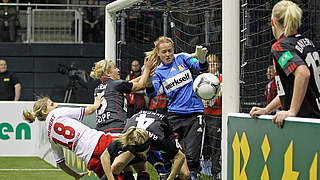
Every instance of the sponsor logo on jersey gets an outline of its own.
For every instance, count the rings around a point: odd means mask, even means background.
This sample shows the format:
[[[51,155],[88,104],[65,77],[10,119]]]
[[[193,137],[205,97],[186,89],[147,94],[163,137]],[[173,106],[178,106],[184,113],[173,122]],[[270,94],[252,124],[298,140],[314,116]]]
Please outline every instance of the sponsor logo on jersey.
[[[286,51],[288,52],[283,53],[281,57],[280,57],[278,61],[279,65],[283,68],[287,63],[289,60],[293,58],[293,55],[289,52],[291,51]]]
[[[186,68],[182,65],[179,65],[177,68],[180,72],[184,70]]]
[[[199,61],[195,58],[191,58],[190,61],[195,63],[195,62]]]
[[[3,81],[5,82],[9,82],[10,80],[10,78],[4,78]]]
[[[174,90],[192,81],[192,76],[190,71],[189,69],[185,71],[181,73],[180,73],[173,77],[169,79],[164,82],[164,87],[168,93],[169,93]]]
[[[170,71],[171,72],[176,70],[173,66]]]

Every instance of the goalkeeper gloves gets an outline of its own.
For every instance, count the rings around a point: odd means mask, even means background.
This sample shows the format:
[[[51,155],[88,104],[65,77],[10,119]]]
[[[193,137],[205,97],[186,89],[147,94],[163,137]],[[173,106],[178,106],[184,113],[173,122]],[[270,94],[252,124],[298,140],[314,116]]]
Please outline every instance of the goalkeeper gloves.
[[[206,57],[206,55],[208,51],[206,47],[200,46],[196,46],[196,51],[191,55],[194,57],[199,58],[197,59],[201,62],[199,63],[205,63]]]

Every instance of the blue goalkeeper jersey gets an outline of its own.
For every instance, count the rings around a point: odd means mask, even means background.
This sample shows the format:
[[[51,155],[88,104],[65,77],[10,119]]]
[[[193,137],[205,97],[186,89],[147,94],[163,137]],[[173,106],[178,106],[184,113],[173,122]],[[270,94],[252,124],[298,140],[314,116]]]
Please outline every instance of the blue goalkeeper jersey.
[[[208,62],[200,64],[198,60],[192,57],[186,53],[181,53],[179,54],[174,54],[174,59],[172,63],[167,65],[162,63],[157,68],[153,77],[153,89],[148,88],[146,92],[149,97],[153,97],[156,96],[159,89],[162,86],[164,92],[169,99],[168,108],[168,112],[183,113],[204,112],[204,108],[201,99],[196,96],[193,90],[193,78],[194,72],[205,71],[208,67]]]

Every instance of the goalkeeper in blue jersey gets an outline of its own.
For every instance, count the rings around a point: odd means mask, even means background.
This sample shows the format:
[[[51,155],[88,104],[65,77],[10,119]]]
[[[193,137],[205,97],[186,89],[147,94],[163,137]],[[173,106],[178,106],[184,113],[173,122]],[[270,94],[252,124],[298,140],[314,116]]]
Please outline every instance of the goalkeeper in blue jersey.
[[[155,96],[159,90],[160,86],[162,86],[165,93],[169,99],[168,108],[168,119],[173,127],[173,131],[178,134],[179,139],[183,146],[190,171],[190,175],[192,179],[195,179],[200,169],[200,155],[202,139],[202,135],[204,128],[204,119],[203,121],[204,108],[201,99],[197,97],[193,91],[193,76],[200,71],[206,71],[208,67],[208,64],[205,57],[207,53],[207,49],[200,46],[196,47],[196,52],[192,55],[185,53],[174,54],[174,48],[172,38],[164,37],[160,37],[154,42],[155,48],[151,51],[146,53],[147,56],[156,58],[160,63],[153,76],[154,77],[148,79],[146,91],[148,96],[151,98]]]

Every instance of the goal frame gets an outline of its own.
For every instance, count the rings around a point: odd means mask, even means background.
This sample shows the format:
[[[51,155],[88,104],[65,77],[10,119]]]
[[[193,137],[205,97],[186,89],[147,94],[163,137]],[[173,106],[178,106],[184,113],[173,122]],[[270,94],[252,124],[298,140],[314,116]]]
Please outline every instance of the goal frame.
[[[116,21],[115,17],[116,13],[117,12],[123,9],[128,8],[138,3],[144,1],[142,0],[118,0],[106,5],[105,10],[105,59],[108,60],[112,60],[115,64],[116,62]]]

